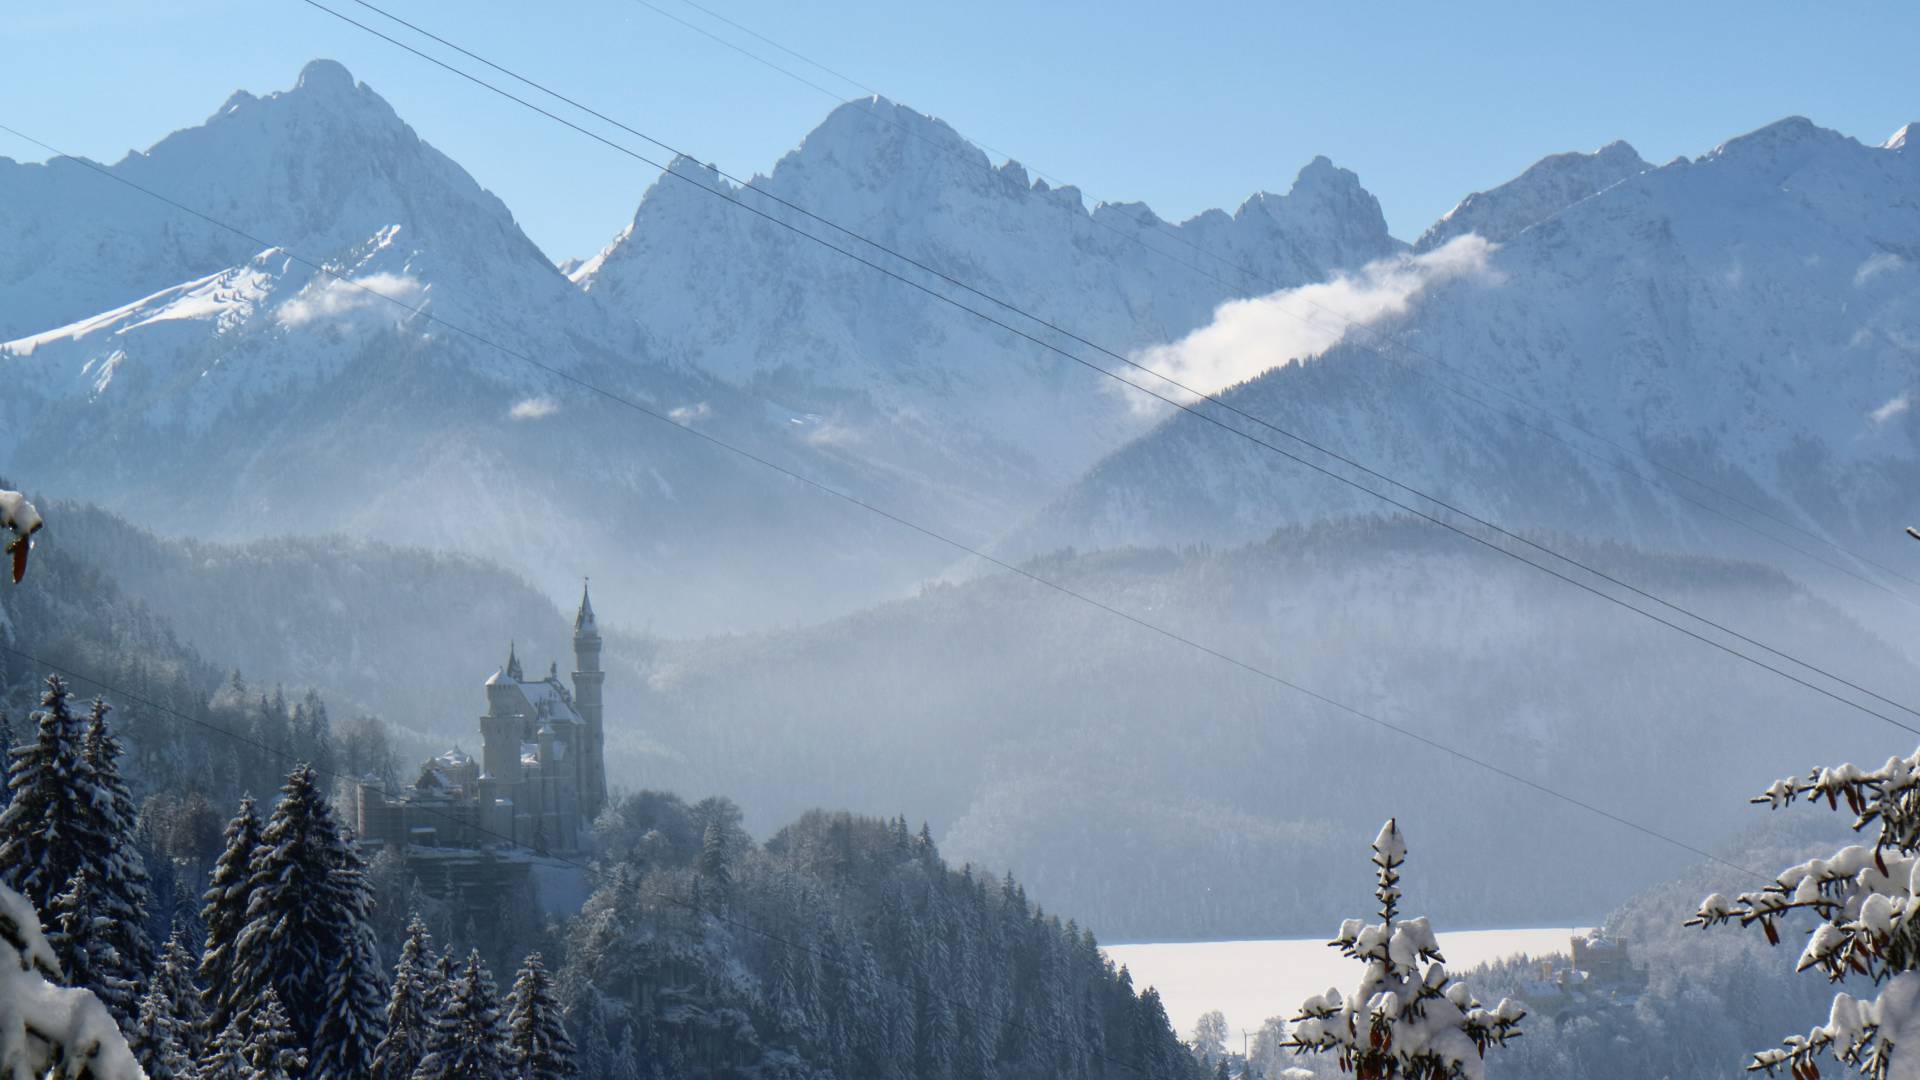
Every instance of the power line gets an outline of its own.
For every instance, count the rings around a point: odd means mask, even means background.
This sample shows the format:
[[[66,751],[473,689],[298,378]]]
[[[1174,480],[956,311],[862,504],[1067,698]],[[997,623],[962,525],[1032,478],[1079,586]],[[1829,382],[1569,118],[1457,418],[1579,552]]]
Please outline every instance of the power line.
[[[1336,710],[1525,787],[1702,858],[1741,869],[1700,848],[1412,730],[1186,636],[979,549],[696,428],[690,427],[629,397],[604,388],[495,341],[478,332],[449,321],[304,256],[232,226],[82,158],[70,158],[79,165],[257,245],[278,250],[288,258],[359,291],[543,371],[582,390],[671,427],[809,487],[877,515],[893,523],[1071,599],[1077,600],[1161,637],[1197,651]],[[57,155],[66,156],[57,148],[1,123],[0,129]]]
[[[254,737],[229,729],[0,642],[0,650],[45,670],[64,675],[78,683],[89,684],[122,699],[178,719],[293,764],[304,765],[314,773],[340,783],[358,785],[362,780],[302,760],[294,752],[274,747]],[[411,802],[411,808],[493,840],[510,849],[519,849],[581,871],[585,875],[609,883],[618,882],[618,876],[594,865],[549,852],[543,852],[477,822],[454,816],[425,802]],[[660,898],[668,903],[826,961],[849,973],[855,971],[849,964],[818,949],[668,893]],[[861,969],[912,994],[925,992],[998,1025],[1045,1035],[1036,1028],[1013,1017],[1012,1013],[1000,1018],[934,988],[931,983],[920,989],[877,968]],[[1139,1067],[1090,1049],[1088,1053],[1107,1062],[1138,1072]]]
[[[1780,526],[1792,530],[1890,576],[1920,587],[1920,581],[1661,461],[1651,455],[1587,428],[1577,421],[1528,400],[1490,380],[1409,345],[1397,335],[1384,335],[1376,328],[1303,296],[1291,297],[1354,329],[1473,381],[1550,420],[1564,425],[1617,451],[1635,456],[1659,469]],[[1918,608],[1920,600],[1844,565],[1815,554],[1753,524],[1547,429],[1508,417],[1575,452],[1670,494],[1694,507],[1750,531],[1804,557]],[[1144,228],[1152,229],[1254,282],[1276,290],[1287,289],[1285,285],[1222,254],[1204,248],[1149,211],[1137,216],[1118,203],[1101,203]],[[843,96],[646,0],[634,2],[839,102]],[[693,0],[680,2],[878,98],[884,96],[877,89],[810,58]],[[1401,366],[1405,371],[1501,416],[1496,407],[1391,356],[1378,345],[1355,341],[1355,346]],[[1086,220],[1229,289],[1234,287],[1221,277],[1089,215]],[[907,134],[957,159],[951,148],[935,143],[890,115],[869,111]],[[969,143],[993,155],[1012,161],[1011,155],[963,134]],[[1281,305],[1278,309],[1292,319],[1311,325],[1305,318]],[[1035,175],[1060,183],[1039,167],[1029,166]],[[1542,220],[1556,219],[1563,210]]]
[[[808,239],[921,292],[1237,436],[1641,616],[1906,731],[1920,735],[1920,730],[1696,631],[1638,607],[1613,594],[1527,558],[1521,554],[1240,429],[1187,403],[1156,391],[914,279],[662,165],[644,155],[331,8],[316,0],[301,1],[430,63],[733,205]],[[1588,565],[1532,539],[1527,538],[1166,375],[776,195],[755,189],[725,171],[709,166],[717,174],[809,218],[1072,341],[1077,342],[1321,454],[1553,558],[1889,706],[1920,718],[1920,709],[1903,704]],[[585,113],[680,156],[688,154],[364,0],[355,3]]]

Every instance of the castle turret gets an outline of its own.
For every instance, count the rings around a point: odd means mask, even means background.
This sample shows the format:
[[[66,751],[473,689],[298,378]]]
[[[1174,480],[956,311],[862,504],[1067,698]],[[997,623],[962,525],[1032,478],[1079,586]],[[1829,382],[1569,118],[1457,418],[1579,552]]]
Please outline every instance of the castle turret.
[[[573,673],[575,707],[584,722],[581,751],[578,757],[579,769],[580,811],[587,822],[594,820],[605,806],[607,791],[604,757],[604,741],[602,693],[604,677],[600,662],[601,641],[587,588],[583,583],[583,594],[575,620],[573,642],[577,668]]]
[[[488,712],[480,719],[483,744],[482,769],[485,775],[500,783],[509,784],[517,780],[520,772],[520,743],[527,721],[520,708],[516,685],[521,676],[521,668],[514,649],[510,644],[509,656],[503,668],[487,681]]]

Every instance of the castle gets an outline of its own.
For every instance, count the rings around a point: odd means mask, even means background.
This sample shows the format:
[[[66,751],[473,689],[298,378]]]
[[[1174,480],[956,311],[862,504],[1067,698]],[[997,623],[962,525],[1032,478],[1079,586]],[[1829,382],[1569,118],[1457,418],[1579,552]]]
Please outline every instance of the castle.
[[[357,834],[364,845],[417,852],[421,849],[527,848],[539,853],[581,851],[587,846],[590,826],[607,801],[604,755],[602,644],[587,591],[584,587],[572,634],[575,660],[571,689],[560,678],[555,664],[543,678],[527,680],[511,645],[505,664],[484,682],[488,709],[480,719],[482,753],[479,762],[456,748],[424,763],[414,783],[395,798],[372,779],[359,784],[356,800]]]

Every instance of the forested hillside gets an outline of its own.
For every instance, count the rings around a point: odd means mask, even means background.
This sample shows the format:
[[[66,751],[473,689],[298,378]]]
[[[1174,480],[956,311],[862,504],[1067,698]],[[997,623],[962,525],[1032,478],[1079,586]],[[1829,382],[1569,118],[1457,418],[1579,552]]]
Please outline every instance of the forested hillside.
[[[181,1079],[195,1060],[214,1068],[244,1040],[349,1064],[374,1051],[378,1029],[341,1043],[339,1024],[377,1021],[393,996],[430,1025],[478,1023],[459,1037],[421,1034],[418,1055],[465,1046],[510,1061],[513,1036],[502,1018],[535,967],[551,971],[552,1019],[570,1031],[580,1077],[659,1080],[690,1075],[811,1078],[991,1076],[1197,1077],[1153,992],[1140,993],[1101,956],[1091,931],[1034,907],[1016,880],[947,866],[926,829],[840,813],[812,812],[760,845],[749,836],[732,801],[645,791],[625,797],[597,823],[596,892],[579,915],[543,920],[527,896],[446,897],[430,894],[396,858],[358,855],[335,778],[370,774],[405,781],[396,742],[378,716],[342,715],[308,687],[271,685],[201,657],[159,616],[72,549],[42,543],[26,583],[0,592],[0,741],[10,745],[12,815],[0,815],[0,882],[35,903],[69,984],[93,989],[118,1017],[151,1077]],[[272,627],[300,625],[303,593],[256,589],[257,575],[297,566],[332,583],[355,563],[300,544],[249,549],[160,543],[106,516],[49,504],[85,550],[145,561],[154,598],[174,596],[207,633],[285,641]],[[85,801],[91,785],[125,785],[112,844],[95,856],[44,846],[36,825],[63,799]],[[419,568],[425,605],[441,605],[488,568],[368,547],[369,577]],[[344,983],[257,920],[310,920],[311,945],[346,944],[361,974]],[[92,745],[85,698],[106,696],[113,747],[54,772],[43,764]],[[71,922],[109,901],[120,904],[112,947],[74,937]],[[65,890],[32,869],[52,860],[67,874],[90,866],[97,892]],[[230,589],[240,616],[221,620],[219,604],[186,598],[195,589]],[[512,1002],[499,999],[490,971],[521,969]],[[97,675],[53,691],[44,664]],[[251,1008],[266,985],[277,987],[272,1013]],[[318,631],[351,634],[359,620],[345,618]],[[257,810],[232,815],[244,792],[257,796]],[[310,888],[274,885],[318,873]],[[150,1001],[126,988],[159,986]]]
[[[1013,576],[997,574],[797,632],[664,644],[652,665],[644,737],[672,755],[641,771],[670,771],[698,786],[757,792],[749,813],[776,821],[826,797],[876,813],[909,800],[931,819],[948,853],[1018,873],[1038,901],[1075,912],[1123,940],[1315,935],[1341,914],[1318,868],[1384,811],[1415,820],[1481,823],[1432,837],[1432,860],[1411,870],[1434,917],[1454,927],[1592,923],[1601,902],[1678,870],[1689,857],[1411,740]],[[1706,845],[1738,828],[1750,779],[1794,770],[1817,734],[1838,752],[1879,759],[1906,734],[1423,523],[1365,521],[1279,532],[1265,543],[1224,551],[1139,550],[1053,557],[1030,564],[1050,579],[1495,765],[1643,821],[1688,820],[1685,840]],[[1842,674],[1870,672],[1875,690],[1911,702],[1920,678],[1889,646],[1775,572],[1731,561],[1663,556],[1559,540],[1562,549],[1732,626],[1794,629],[1802,657]],[[1696,724],[1724,733],[1712,772],[1699,775]],[[1502,845],[1478,842],[1496,822]]]

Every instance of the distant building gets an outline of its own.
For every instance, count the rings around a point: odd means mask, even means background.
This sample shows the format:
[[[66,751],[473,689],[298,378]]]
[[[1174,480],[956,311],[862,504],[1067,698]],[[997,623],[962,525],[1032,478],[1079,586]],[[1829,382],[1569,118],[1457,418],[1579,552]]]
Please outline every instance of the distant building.
[[[359,785],[356,801],[357,829],[362,844],[408,849],[478,849],[508,845],[543,853],[580,851],[587,846],[591,823],[605,806],[607,795],[604,755],[602,642],[585,588],[574,624],[573,646],[576,663],[571,688],[560,679],[556,663],[542,679],[527,679],[511,645],[505,664],[484,682],[488,710],[479,719],[482,749],[479,761],[457,748],[424,762],[413,784],[395,797],[370,780]]]
[[[1571,958],[1552,956],[1541,959],[1537,976],[1524,980],[1520,989],[1530,1007],[1546,1015],[1588,1012],[1609,1008],[1631,1006],[1646,987],[1646,974],[1632,965],[1628,944],[1624,939],[1609,937],[1599,928],[1571,937]]]

